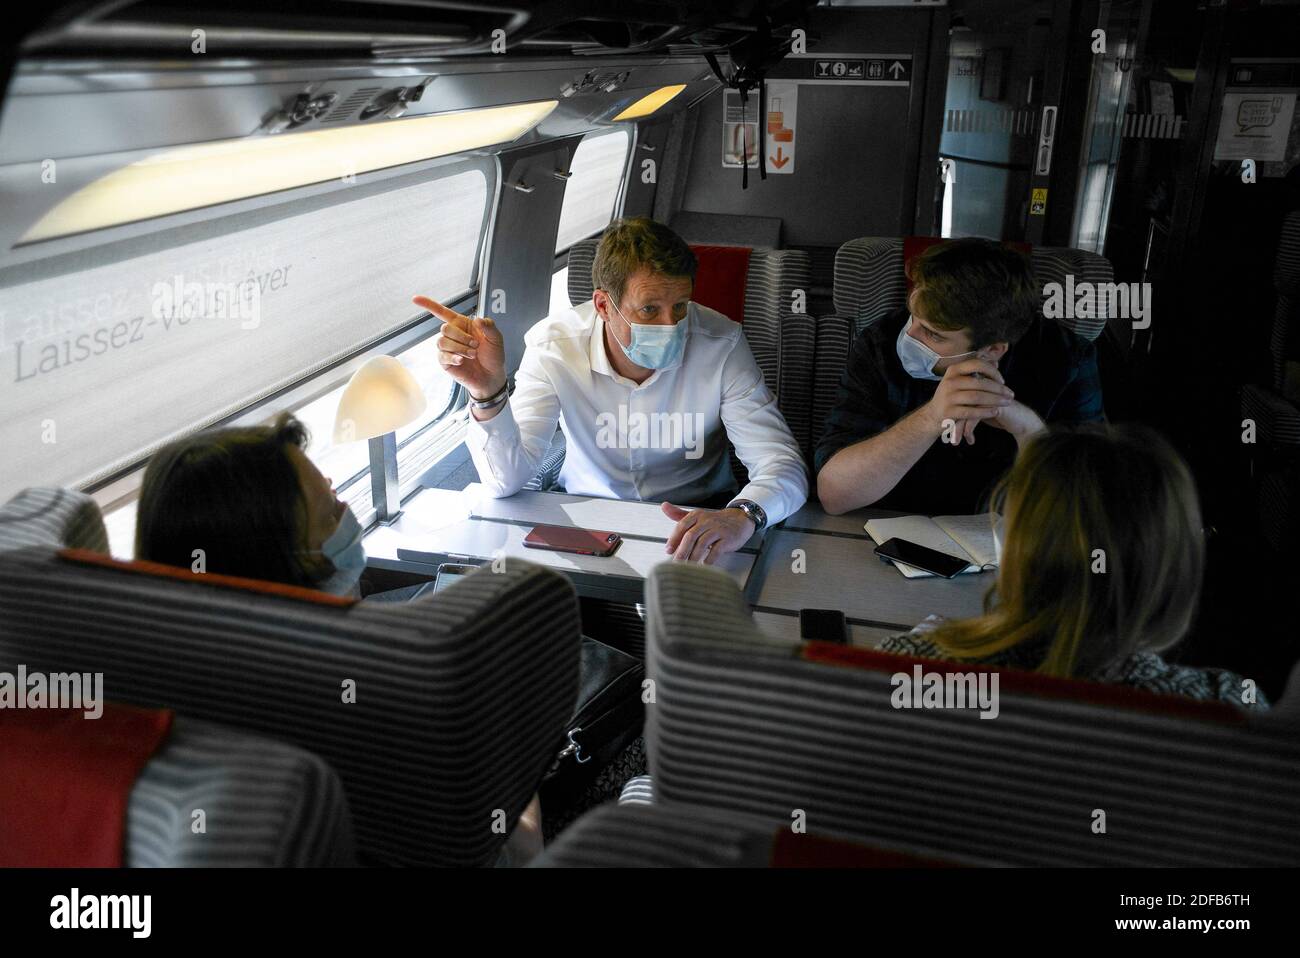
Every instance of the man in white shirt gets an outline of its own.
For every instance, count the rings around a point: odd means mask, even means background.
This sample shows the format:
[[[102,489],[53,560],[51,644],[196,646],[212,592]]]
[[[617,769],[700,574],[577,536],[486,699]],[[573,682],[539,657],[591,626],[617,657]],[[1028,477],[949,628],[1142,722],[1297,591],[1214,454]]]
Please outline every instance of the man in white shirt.
[[[800,452],[736,322],[690,300],[697,262],[686,243],[664,225],[643,218],[617,221],[604,234],[593,265],[594,300],[543,319],[527,332],[513,396],[507,392],[502,336],[490,318],[467,318],[424,296],[413,301],[445,321],[436,341],[441,364],[471,395],[471,416],[466,442],[483,484],[496,497],[513,495],[535,474],[559,421],[567,442],[560,482],[570,494],[663,502],[663,512],[677,523],[666,547],[673,558],[708,563],[743,546],[755,532],[780,521],[805,503],[809,482]],[[728,437],[749,473],[749,483],[736,495],[727,450]],[[725,507],[717,510],[679,508],[674,503]]]

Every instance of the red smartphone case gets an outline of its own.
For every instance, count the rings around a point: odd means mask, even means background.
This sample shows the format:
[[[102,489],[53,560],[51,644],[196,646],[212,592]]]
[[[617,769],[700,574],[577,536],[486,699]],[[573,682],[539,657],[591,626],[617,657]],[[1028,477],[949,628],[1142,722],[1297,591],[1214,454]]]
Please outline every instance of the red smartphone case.
[[[550,525],[536,525],[523,540],[525,547],[531,548],[602,557],[611,556],[621,543],[621,538],[618,534],[604,530],[593,530]]]

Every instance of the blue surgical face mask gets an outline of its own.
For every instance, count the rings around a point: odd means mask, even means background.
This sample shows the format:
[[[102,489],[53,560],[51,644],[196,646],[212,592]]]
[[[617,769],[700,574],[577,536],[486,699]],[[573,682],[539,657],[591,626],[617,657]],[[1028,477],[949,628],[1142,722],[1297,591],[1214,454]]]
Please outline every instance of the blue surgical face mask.
[[[360,577],[366,565],[366,556],[362,543],[363,530],[349,506],[344,509],[337,528],[322,544],[320,552],[333,564],[335,571],[316,587],[322,591],[344,596],[356,594]]]
[[[660,369],[673,365],[682,356],[686,337],[686,316],[672,325],[630,323],[623,315],[611,297],[609,301],[617,313],[631,329],[631,343],[627,346],[618,343],[630,361],[643,368]]]
[[[979,350],[974,350],[951,357],[942,357],[916,338],[908,335],[915,321],[910,315],[908,322],[902,329],[896,342],[896,352],[905,371],[912,377],[918,379],[937,381],[942,378],[942,374],[936,374],[933,369],[936,363],[943,359],[958,360],[977,354]]]

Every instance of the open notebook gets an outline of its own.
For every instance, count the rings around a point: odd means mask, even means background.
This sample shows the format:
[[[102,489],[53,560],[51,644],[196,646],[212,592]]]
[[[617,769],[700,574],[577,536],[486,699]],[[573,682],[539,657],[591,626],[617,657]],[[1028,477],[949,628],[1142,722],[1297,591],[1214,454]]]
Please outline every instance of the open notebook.
[[[971,563],[962,574],[997,568],[996,552],[990,515],[986,513],[977,515],[929,517],[920,515],[870,520],[864,526],[865,530],[878,545],[892,538],[900,538],[961,558],[967,558]],[[908,578],[932,576],[932,573],[895,561],[896,567]]]

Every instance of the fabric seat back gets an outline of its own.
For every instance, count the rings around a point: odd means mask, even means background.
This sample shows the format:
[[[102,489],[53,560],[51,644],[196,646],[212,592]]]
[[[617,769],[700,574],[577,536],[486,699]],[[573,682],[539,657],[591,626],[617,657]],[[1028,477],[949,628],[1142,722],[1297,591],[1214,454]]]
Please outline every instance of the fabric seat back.
[[[633,806],[605,804],[589,812],[562,833],[531,866],[538,867],[920,867],[949,864],[807,833],[729,812],[690,806]]]
[[[494,860],[505,833],[532,797],[564,734],[577,692],[579,613],[574,589],[565,577],[536,565],[510,560],[499,574],[485,570],[413,603],[348,603],[322,593],[141,563],[122,563],[94,553],[37,545],[0,552],[0,670],[103,672],[107,698],[148,707],[175,707],[186,715],[274,737],[320,755],[338,772],[348,793],[362,859],[409,865],[482,865]],[[1,520],[45,493],[28,492],[0,511]]]
[[[342,784],[327,762],[308,751],[269,738],[242,733],[223,726],[178,715],[166,744],[145,767],[130,796],[127,823],[126,867],[314,867],[351,865],[355,858],[352,824]]]
[[[696,805],[751,815],[787,825],[802,812],[809,832],[834,835],[913,854],[974,863],[1033,865],[1300,865],[1300,795],[1296,787],[1300,756],[1295,730],[1260,720],[1252,725],[1232,706],[1007,670],[999,672],[998,717],[984,720],[976,708],[895,708],[896,675],[981,670],[822,643],[791,644],[761,635],[733,582],[714,569],[664,564],[653,570],[647,582],[647,666],[657,700],[647,711],[647,743],[656,803]]]

